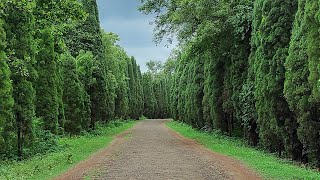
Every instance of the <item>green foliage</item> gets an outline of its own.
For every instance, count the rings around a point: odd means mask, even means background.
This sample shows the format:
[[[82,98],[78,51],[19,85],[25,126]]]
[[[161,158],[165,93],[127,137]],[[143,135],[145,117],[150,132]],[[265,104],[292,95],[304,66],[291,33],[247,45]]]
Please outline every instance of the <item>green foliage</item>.
[[[6,47],[6,35],[3,28],[3,23],[4,22],[0,21],[0,148],[1,146],[0,153],[0,159],[10,155],[7,155],[14,150],[13,149],[15,146],[15,137],[13,111],[13,104],[14,106],[12,84],[10,78],[10,71],[9,67],[7,63],[7,59],[6,55],[4,51]]]
[[[230,0],[226,1],[210,0],[181,0],[176,1],[156,0],[142,0],[141,11],[146,14],[155,14],[155,43],[167,37],[170,44],[176,35],[179,45],[165,64],[155,61],[147,62],[149,71],[142,74],[134,57],[129,57],[117,43],[120,39],[116,34],[104,32],[100,28],[97,4],[96,0],[47,1],[43,0],[9,0],[0,2],[0,147],[0,158],[24,158],[57,150],[56,138],[57,134],[85,134],[89,131],[99,134],[96,123],[107,122],[119,118],[126,118],[138,119],[144,115],[150,118],[174,118],[206,131],[220,131],[229,135],[244,137],[251,146],[261,145],[264,149],[320,167],[320,125],[319,121],[320,89],[319,43],[320,11],[319,2],[314,0],[297,0],[285,2],[278,0]]]
[[[147,117],[149,118],[153,118],[156,109],[155,108],[156,99],[154,95],[154,90],[152,84],[153,86],[153,78],[151,73],[147,73],[143,74],[143,83],[144,101],[144,110],[143,114]]]
[[[169,118],[171,114],[170,109],[170,98],[169,89],[171,88],[169,84],[170,82],[168,77],[170,73],[172,67],[166,64],[164,66],[161,62],[153,61],[147,62],[148,72],[143,73],[142,77],[143,97],[144,106],[143,114],[149,118]]]
[[[117,34],[101,32],[96,0],[79,0],[57,1],[35,0],[9,0],[0,2],[0,134],[0,159],[16,159],[20,160],[53,151],[59,148],[55,140],[58,135],[76,135],[90,131],[94,131],[96,122],[107,122],[119,118],[128,118],[132,115],[137,119],[142,115],[143,107],[143,99],[142,78],[139,66],[134,61],[130,61],[125,51],[115,43],[119,40]],[[128,63],[132,64],[132,74],[128,74]],[[129,88],[129,78],[134,79],[134,84]],[[132,103],[131,104],[134,109],[129,111],[129,98]],[[128,95],[131,87],[133,94]]]
[[[58,133],[58,120],[59,108],[57,83],[58,79],[57,74],[57,56],[54,50],[54,38],[51,29],[45,29],[40,32],[38,36],[39,40],[38,44],[39,48],[36,56],[37,62],[36,68],[38,73],[38,77],[35,83],[35,87],[37,95],[36,100],[36,113],[37,117],[41,117],[44,122],[44,129],[56,134]]]
[[[280,155],[284,147],[289,148],[299,143],[295,134],[291,134],[290,132],[295,130],[297,125],[292,120],[293,116],[283,95],[283,90],[285,75],[284,63],[288,53],[287,54],[291,35],[291,29],[296,9],[296,1],[291,1],[286,3],[279,1],[260,0],[255,3],[258,4],[254,7],[260,9],[255,11],[254,17],[258,20],[254,21],[253,26],[255,26],[254,33],[257,37],[256,50],[254,55],[255,81],[255,93],[258,125],[259,129],[260,144],[272,152],[277,151]]]
[[[35,86],[37,94],[36,103],[36,112],[37,116],[42,118],[44,122],[44,128],[55,134],[58,134],[58,127],[62,127],[64,122],[64,116],[62,98],[62,81],[60,74],[60,67],[58,63],[59,54],[64,52],[64,47],[62,40],[62,33],[72,26],[75,22],[80,21],[85,17],[85,13],[81,5],[77,0],[61,1],[56,2],[52,1],[39,0],[35,0],[35,6],[32,10],[35,18],[35,27],[37,30],[35,33],[36,42],[38,47],[36,56],[37,62],[36,69],[38,73],[38,77]]]
[[[44,130],[43,126],[44,122],[39,118],[35,118],[33,121],[34,137],[33,142],[33,146],[26,148],[22,151],[24,151],[24,158],[26,159],[31,158],[35,155],[43,155],[52,152],[54,152],[60,149],[60,146],[58,146],[58,142],[57,141],[58,137],[54,134],[53,134],[48,130]]]
[[[132,58],[128,59],[128,76],[129,94],[128,92],[129,98],[129,117],[133,118],[134,119],[139,119],[143,112],[143,89],[141,84],[142,78],[139,66],[137,65],[135,60],[134,57],[130,57]]]
[[[60,58],[59,56],[57,63],[57,77],[56,81],[58,96],[57,95],[58,107],[58,132],[59,134],[63,134],[63,129],[65,121],[64,107],[63,100],[63,83],[64,79],[63,74],[62,63]]]
[[[109,95],[108,73],[106,67],[105,53],[105,48],[102,41],[102,35],[99,22],[97,5],[95,0],[82,0],[81,2],[85,11],[88,15],[85,21],[80,21],[76,23],[76,25],[64,33],[65,41],[69,51],[70,51],[71,55],[75,57],[79,55],[80,50],[89,51],[94,55],[95,59],[94,66],[92,74],[95,81],[90,85],[90,89],[91,90],[87,91],[90,97],[91,103],[91,123],[90,128],[93,129],[95,128],[95,122],[105,120],[105,118],[109,118],[107,110],[108,110],[108,104],[110,100]]]
[[[85,21],[79,21],[72,27],[67,30],[64,34],[66,44],[70,52],[74,57],[78,55],[80,50],[90,51],[95,55],[93,56],[98,56],[98,60],[102,60],[103,54],[104,49],[103,49],[101,36],[100,27],[98,16],[98,10],[96,0],[81,0],[80,2],[82,3],[83,9],[87,14]]]
[[[319,136],[319,97],[318,99],[319,94],[317,84],[318,79],[319,50],[318,52],[319,35],[318,31],[319,25],[319,20],[316,15],[320,9],[318,3],[313,1],[299,0],[298,3],[298,11],[295,18],[291,41],[290,43],[289,54],[286,60],[286,75],[284,93],[291,110],[295,113],[296,120],[299,125],[297,129],[299,139],[303,145],[303,152],[302,161],[314,164],[318,167],[320,166],[319,151],[320,153]]]
[[[319,55],[319,1],[299,0],[285,2],[278,0],[230,0],[226,1],[198,0],[174,1],[141,0],[142,4],[139,10],[146,14],[155,14],[155,42],[158,43],[167,37],[170,43],[175,35],[179,44],[169,61],[173,59],[176,63],[171,73],[157,69],[158,63],[149,61],[150,72],[158,75],[165,74],[159,80],[155,78],[152,84],[146,74],[144,83],[146,104],[145,113],[163,107],[158,97],[165,97],[172,117],[178,120],[207,131],[217,130],[232,136],[244,137],[250,145],[262,147],[271,152],[277,152],[279,156],[287,157],[313,165],[319,166],[320,158],[319,131],[320,127],[319,118],[320,95],[319,90]],[[167,90],[162,94],[155,90],[153,96],[150,92],[150,83],[154,87],[164,86]],[[152,104],[152,96],[157,100]],[[154,113],[158,118],[162,115]]]
[[[85,106],[85,102],[87,98],[86,95],[87,95],[84,89],[83,85],[79,79],[77,72],[76,65],[76,60],[69,54],[63,54],[61,58],[63,65],[63,74],[64,80],[63,97],[65,116],[66,120],[64,126],[65,132],[73,134],[79,134],[82,130],[87,128],[84,125],[88,123],[84,115],[87,109]]]
[[[105,52],[107,68],[109,82],[108,84],[109,92],[108,96],[110,100],[108,102],[109,112],[110,116],[114,116],[117,118],[126,118],[128,115],[129,107],[128,102],[129,104],[128,94],[127,73],[127,61],[128,57],[124,50],[116,44],[119,38],[116,34],[112,33],[107,33],[103,31],[102,38],[103,43],[105,47]]]
[[[94,123],[91,118],[91,100],[89,95],[92,85],[97,82],[94,81],[96,81],[94,77],[93,76],[94,69],[96,68],[94,62],[94,57],[92,53],[90,52],[80,51],[79,55],[77,56],[76,61],[77,74],[81,83],[83,86],[83,98],[84,108],[82,112],[82,116],[84,119],[82,122],[82,128],[85,130],[89,130],[90,127],[94,127]]]
[[[6,14],[4,28],[7,35],[7,43],[6,52],[8,56],[8,63],[12,74],[11,78],[13,85],[13,95],[15,103],[14,108],[14,117],[16,118],[17,138],[17,144],[18,152],[17,156],[21,159],[23,156],[23,147],[27,148],[32,146],[34,135],[33,133],[32,122],[35,116],[35,108],[34,104],[35,98],[35,91],[32,83],[36,77],[36,72],[34,68],[35,62],[35,50],[33,34],[34,22],[34,18],[29,8],[32,7],[33,2],[26,1],[22,3],[8,2],[4,10]]]

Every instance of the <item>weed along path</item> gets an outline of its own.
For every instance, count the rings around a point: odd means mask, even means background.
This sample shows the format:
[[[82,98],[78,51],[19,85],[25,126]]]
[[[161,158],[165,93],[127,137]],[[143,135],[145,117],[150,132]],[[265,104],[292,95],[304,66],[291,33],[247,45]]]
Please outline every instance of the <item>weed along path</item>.
[[[233,159],[210,151],[194,141],[183,137],[169,129],[164,124],[169,120],[146,120],[138,123],[135,127],[124,133],[118,136],[108,148],[102,150],[76,166],[72,169],[59,177],[55,180],[88,179],[133,180],[168,180],[166,179],[184,180],[188,179],[193,180],[230,179],[238,179],[249,180],[260,179],[256,174],[243,165],[238,161]]]

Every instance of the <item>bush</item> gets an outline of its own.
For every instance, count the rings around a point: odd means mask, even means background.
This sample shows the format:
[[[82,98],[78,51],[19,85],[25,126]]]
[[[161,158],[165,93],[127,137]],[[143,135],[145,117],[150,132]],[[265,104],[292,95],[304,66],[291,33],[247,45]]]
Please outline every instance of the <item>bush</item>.
[[[53,134],[49,131],[47,130],[43,130],[43,120],[42,120],[38,118],[33,121],[34,131],[34,139],[33,144],[30,148],[26,148],[24,149],[24,153],[26,158],[29,158],[36,155],[44,154],[57,151],[58,150],[62,148],[58,146],[58,136]]]

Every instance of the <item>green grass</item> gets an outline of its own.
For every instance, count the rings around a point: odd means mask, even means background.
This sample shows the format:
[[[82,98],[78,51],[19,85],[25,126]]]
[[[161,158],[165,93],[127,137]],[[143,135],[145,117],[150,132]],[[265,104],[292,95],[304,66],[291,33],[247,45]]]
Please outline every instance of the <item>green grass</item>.
[[[239,139],[232,138],[221,135],[217,133],[207,133],[198,131],[194,129],[190,126],[179,122],[172,121],[167,123],[167,126],[184,136],[188,138],[193,139],[202,144],[208,148],[214,151],[234,158],[239,160],[245,164],[249,167],[253,169],[264,178],[269,179],[277,179],[281,180],[288,179],[309,179],[307,180],[316,179],[320,179],[320,173],[314,170],[309,169],[296,165],[288,160],[277,158],[275,155],[268,153],[252,148],[248,147],[245,142],[244,142]]]
[[[100,126],[98,132],[100,133],[97,135],[87,134],[87,135],[76,137],[66,137],[59,139],[59,145],[65,147],[60,151],[41,156],[35,157],[25,161],[19,162],[9,162],[0,164],[0,180],[41,180],[50,179],[56,176],[65,172],[74,166],[81,161],[86,159],[92,154],[105,147],[114,139],[114,135],[118,134],[134,126],[138,121],[131,121],[121,122],[117,121],[117,122],[108,124],[108,126]]]

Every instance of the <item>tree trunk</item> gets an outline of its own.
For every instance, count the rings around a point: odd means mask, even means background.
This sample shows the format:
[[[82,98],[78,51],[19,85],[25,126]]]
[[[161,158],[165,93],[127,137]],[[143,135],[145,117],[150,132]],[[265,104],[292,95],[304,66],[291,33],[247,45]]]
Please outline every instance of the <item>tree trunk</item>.
[[[23,157],[23,135],[22,128],[23,128],[21,117],[19,113],[17,113],[17,131],[18,145],[18,149],[17,153],[18,157],[18,160],[21,161]]]

